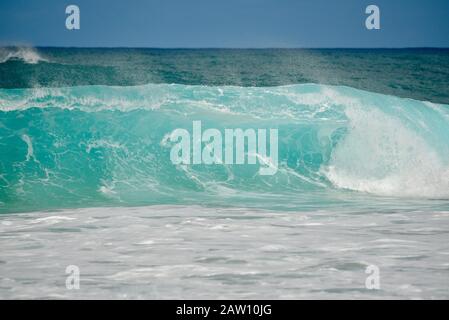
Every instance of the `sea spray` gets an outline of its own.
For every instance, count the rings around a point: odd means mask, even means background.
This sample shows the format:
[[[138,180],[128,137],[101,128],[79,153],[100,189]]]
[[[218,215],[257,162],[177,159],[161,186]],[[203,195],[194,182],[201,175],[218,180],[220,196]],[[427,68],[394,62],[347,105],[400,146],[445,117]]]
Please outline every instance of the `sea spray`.
[[[40,62],[47,62],[48,60],[43,57],[39,54],[37,50],[31,47],[0,47],[0,63],[4,63],[11,60],[19,60],[25,63],[30,64],[36,64]]]

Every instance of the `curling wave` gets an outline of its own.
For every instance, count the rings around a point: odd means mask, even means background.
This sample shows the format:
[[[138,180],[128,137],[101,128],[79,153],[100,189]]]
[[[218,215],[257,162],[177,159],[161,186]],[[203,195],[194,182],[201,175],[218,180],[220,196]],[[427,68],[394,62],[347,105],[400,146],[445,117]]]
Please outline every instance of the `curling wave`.
[[[205,202],[208,196],[213,198],[250,193],[266,197],[270,194],[303,194],[317,190],[349,190],[384,196],[449,199],[449,106],[372,93],[351,88],[309,84],[274,87],[199,86],[158,84],[128,87],[94,86],[56,88],[0,89],[0,208],[7,210],[30,207],[38,208],[117,204],[135,205],[152,203]],[[275,176],[259,176],[257,165],[173,165],[170,160],[170,145],[166,140],[166,135],[177,128],[191,129],[193,120],[201,120],[205,128],[277,128],[279,132],[279,170]]]

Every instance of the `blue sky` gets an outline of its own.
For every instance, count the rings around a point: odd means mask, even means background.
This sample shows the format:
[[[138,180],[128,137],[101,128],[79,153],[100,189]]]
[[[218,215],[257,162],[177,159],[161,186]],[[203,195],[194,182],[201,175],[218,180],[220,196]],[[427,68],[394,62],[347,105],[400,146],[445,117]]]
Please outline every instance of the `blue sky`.
[[[0,0],[0,44],[25,44],[39,46],[120,47],[277,47],[449,47],[449,0],[338,0],[133,0],[27,0]],[[78,5],[81,12],[81,29],[70,31],[65,28],[65,7],[70,4]],[[365,25],[365,7],[370,4],[378,5],[381,12],[381,30],[366,30]]]

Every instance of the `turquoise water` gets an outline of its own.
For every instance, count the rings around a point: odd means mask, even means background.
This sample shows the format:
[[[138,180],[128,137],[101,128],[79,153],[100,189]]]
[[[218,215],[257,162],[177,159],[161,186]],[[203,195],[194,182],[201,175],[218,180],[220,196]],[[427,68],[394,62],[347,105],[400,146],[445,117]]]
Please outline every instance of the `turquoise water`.
[[[253,205],[258,193],[266,208],[279,207],[277,197],[319,192],[326,196],[317,198],[317,206],[328,205],[337,192],[346,195],[352,192],[392,197],[434,199],[449,199],[449,106],[371,93],[346,87],[306,84],[273,87],[197,86],[174,84],[149,84],[130,87],[90,86],[54,88],[0,89],[1,149],[1,210],[5,212],[88,206],[166,204],[212,204]],[[259,165],[174,165],[170,159],[171,142],[166,139],[175,128],[184,128],[192,132],[192,122],[201,120],[203,128],[216,128],[222,131],[226,128],[275,128],[279,130],[278,154],[278,172],[272,176],[258,175]],[[301,209],[301,202],[289,201],[287,206]],[[266,194],[276,195],[271,202],[267,201]]]
[[[449,134],[449,51],[445,50],[191,50],[12,48],[0,50],[0,244],[3,250],[0,259],[0,297],[14,297],[199,298],[306,298],[440,298],[448,296]],[[201,121],[203,129],[278,129],[278,172],[270,177],[258,174],[259,165],[174,165],[169,158],[172,144],[167,137],[177,127],[192,131],[192,121]],[[80,265],[88,291],[70,292],[64,288],[64,269],[69,264]],[[382,291],[365,290],[365,267],[371,264],[379,266],[384,277]],[[39,294],[33,289],[37,284],[42,289]]]

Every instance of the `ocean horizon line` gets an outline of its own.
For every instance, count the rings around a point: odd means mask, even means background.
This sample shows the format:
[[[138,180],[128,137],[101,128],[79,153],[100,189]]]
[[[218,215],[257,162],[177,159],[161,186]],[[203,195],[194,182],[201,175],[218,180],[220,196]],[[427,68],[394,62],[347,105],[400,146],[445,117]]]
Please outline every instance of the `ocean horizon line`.
[[[43,45],[21,44],[9,44],[5,45],[0,45],[1,48],[30,47],[40,49],[38,48],[71,49],[142,49],[165,50],[424,50],[447,50],[449,47],[430,46],[404,47],[212,47],[214,46],[208,47],[167,47],[147,46],[149,47],[141,46],[61,46]]]

